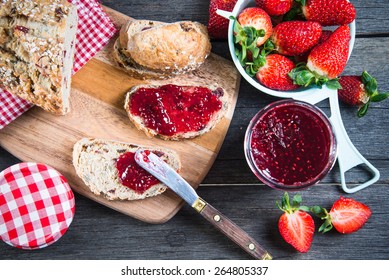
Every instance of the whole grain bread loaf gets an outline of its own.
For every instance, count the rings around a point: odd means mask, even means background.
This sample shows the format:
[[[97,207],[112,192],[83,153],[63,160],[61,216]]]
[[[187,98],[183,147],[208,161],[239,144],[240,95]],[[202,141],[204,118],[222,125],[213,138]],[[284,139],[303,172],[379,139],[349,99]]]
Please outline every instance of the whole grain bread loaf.
[[[121,183],[116,166],[117,159],[123,154],[129,152],[135,153],[138,149],[145,149],[155,152],[173,168],[179,172],[181,165],[178,155],[173,151],[165,148],[157,147],[146,147],[127,143],[97,139],[84,138],[75,143],[73,150],[73,164],[77,174],[95,195],[102,195],[109,200],[136,200],[154,196],[162,193],[168,188],[162,182],[154,185],[143,193],[136,192],[132,189],[125,186]]]
[[[66,0],[34,0],[30,1],[14,0],[1,0],[0,11],[0,87],[52,113],[62,115],[70,111],[69,98],[75,46],[75,39],[77,27],[77,8]]]
[[[161,79],[168,78],[175,75],[184,74],[193,71],[202,65],[210,53],[211,49],[211,45],[206,27],[198,22],[184,21],[172,23],[164,23],[155,21],[141,20],[131,20],[121,27],[120,35],[115,43],[114,50],[114,57],[118,64],[126,70],[130,74],[140,78],[150,78]]]
[[[167,140],[177,140],[194,138],[202,135],[208,132],[216,126],[224,116],[225,113],[228,107],[229,100],[225,90],[222,88],[216,85],[205,87],[216,95],[221,102],[222,105],[220,110],[214,114],[212,116],[208,123],[201,129],[196,131],[192,131],[181,133],[177,133],[173,135],[165,135],[161,134],[157,131],[146,126],[144,119],[138,115],[134,115],[131,111],[131,96],[135,93],[142,88],[159,88],[165,85],[138,85],[133,87],[132,87],[126,95],[124,107],[130,120],[134,124],[136,128],[144,132],[148,137],[152,137],[157,136],[162,139]],[[189,85],[187,86],[179,86],[188,90],[194,86]]]

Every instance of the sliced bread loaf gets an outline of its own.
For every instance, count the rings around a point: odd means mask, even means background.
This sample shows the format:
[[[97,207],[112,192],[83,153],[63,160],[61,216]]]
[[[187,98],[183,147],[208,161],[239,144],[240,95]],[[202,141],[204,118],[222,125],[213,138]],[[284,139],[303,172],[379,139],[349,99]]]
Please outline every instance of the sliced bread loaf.
[[[193,138],[204,134],[209,131],[218,124],[223,117],[228,107],[228,98],[224,89],[215,85],[210,87],[198,86],[181,86],[168,84],[159,86],[151,85],[140,85],[132,87],[126,95],[125,104],[124,108],[127,112],[129,118],[136,128],[144,132],[149,137],[158,136],[165,140],[176,140]],[[142,104],[134,104],[134,96],[136,96],[136,100],[141,100]],[[164,93],[168,95],[169,100],[165,100]],[[154,90],[149,93],[148,89]]]
[[[131,74],[138,77],[143,75],[147,78],[167,78],[176,75],[188,73],[196,69],[202,65],[210,53],[211,45],[206,27],[201,24],[196,22],[186,21],[171,23],[165,23],[143,20],[131,20],[121,28],[120,35],[115,44],[114,51],[114,56],[119,65]]]
[[[70,88],[75,46],[75,39],[77,27],[77,7],[64,0],[40,0],[32,1],[10,0],[2,0],[0,7],[0,87],[50,112],[61,115],[65,114],[70,110],[69,101]]]
[[[102,195],[109,200],[121,199],[122,200],[136,200],[154,196],[163,193],[167,187],[162,183],[157,183],[145,190],[139,191],[124,185],[119,177],[120,172],[116,166],[119,158],[127,153],[134,153],[140,149],[150,150],[158,155],[164,160],[173,168],[179,172],[181,165],[178,155],[173,151],[168,149],[157,147],[145,147],[127,143],[97,139],[91,139],[85,138],[80,140],[74,145],[73,152],[73,164],[77,174],[95,195]]]

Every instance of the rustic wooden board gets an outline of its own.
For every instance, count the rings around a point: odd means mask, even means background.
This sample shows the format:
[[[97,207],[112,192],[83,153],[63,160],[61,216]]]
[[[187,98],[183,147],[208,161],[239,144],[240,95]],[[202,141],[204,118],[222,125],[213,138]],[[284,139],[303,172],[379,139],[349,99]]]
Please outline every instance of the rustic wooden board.
[[[75,142],[83,137],[95,137],[152,146],[162,146],[175,150],[179,154],[182,164],[182,176],[196,189],[210,169],[217,155],[229,127],[238,96],[240,78],[232,63],[225,59],[212,54],[203,66],[192,74],[186,75],[163,81],[144,81],[135,79],[129,76],[116,66],[111,56],[112,48],[115,38],[89,62],[73,77],[71,99],[71,113],[62,117],[53,116],[38,108],[33,108],[4,129],[0,131],[0,145],[17,157],[24,161],[42,162],[55,168],[67,178],[73,190],[89,198],[118,211],[143,221],[151,223],[161,223],[167,221],[179,210],[183,203],[174,193],[168,191],[159,196],[139,201],[109,201],[100,196],[93,195],[76,174],[72,164],[72,148]],[[185,85],[210,85],[217,84],[225,89],[230,101],[228,110],[224,118],[211,132],[192,140],[176,141],[166,141],[155,138],[148,138],[131,124],[123,108],[125,92],[132,86],[145,83],[150,84],[175,83]],[[130,18],[109,8],[105,8],[118,27]]]

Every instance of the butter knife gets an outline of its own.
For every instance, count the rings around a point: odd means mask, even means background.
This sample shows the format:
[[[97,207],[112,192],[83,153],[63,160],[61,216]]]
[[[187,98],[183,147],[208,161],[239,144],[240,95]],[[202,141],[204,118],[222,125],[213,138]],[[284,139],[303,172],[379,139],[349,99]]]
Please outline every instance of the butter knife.
[[[155,154],[147,150],[138,150],[135,154],[135,160],[139,165],[166,185],[190,205],[207,220],[219,230],[252,256],[257,259],[268,260],[272,259],[272,256],[259,244],[243,230],[199,196],[191,186],[174,170],[166,163]]]

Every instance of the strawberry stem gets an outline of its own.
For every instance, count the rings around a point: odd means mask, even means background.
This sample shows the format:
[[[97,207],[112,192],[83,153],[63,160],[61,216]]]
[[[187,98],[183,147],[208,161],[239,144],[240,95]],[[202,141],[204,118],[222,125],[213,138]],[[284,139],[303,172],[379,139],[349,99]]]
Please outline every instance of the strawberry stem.
[[[358,109],[357,116],[361,117],[365,116],[367,112],[371,102],[380,102],[388,98],[389,94],[387,93],[379,93],[378,90],[378,85],[376,79],[371,76],[367,71],[363,71],[361,78],[363,84],[365,88],[365,90],[369,98],[367,102]]]
[[[230,19],[234,20],[234,33],[235,53],[240,63],[245,69],[248,74],[253,77],[263,65],[265,65],[266,61],[265,56],[274,50],[274,44],[269,40],[266,41],[264,45],[260,49],[256,44],[259,37],[265,37],[265,30],[263,29],[258,30],[253,27],[249,26],[242,27],[238,21],[235,17],[231,16]],[[249,60],[249,52],[251,57]]]
[[[358,109],[357,116],[360,118],[366,115],[367,112],[370,105],[370,99],[368,102],[363,105]]]
[[[311,212],[316,216],[325,221],[323,223],[318,230],[320,232],[325,233],[329,231],[333,228],[332,221],[331,217],[326,209],[319,206],[314,206],[310,208],[310,212]]]
[[[306,4],[306,0],[295,0],[295,3],[298,3],[302,5],[300,6],[305,6]]]
[[[295,2],[292,7],[282,18],[283,21],[290,21],[295,20],[296,17],[302,15],[302,6],[306,5],[305,4],[305,3],[302,5],[297,4],[298,0],[295,0]],[[300,1],[304,1],[306,0],[302,0]]]
[[[305,206],[301,205],[302,201],[302,198],[300,194],[297,194],[293,197],[291,205],[289,195],[286,191],[282,197],[281,204],[277,201],[276,202],[277,205],[280,210],[289,214],[291,214],[299,210],[306,212],[308,212],[310,211],[310,207]]]
[[[376,79],[371,76],[367,71],[363,71],[361,78],[367,92],[370,97],[376,93],[377,93],[377,87],[378,87]]]
[[[299,63],[293,70],[289,72],[288,76],[293,80],[294,84],[295,84],[306,87],[313,85],[319,86],[320,88],[324,85],[331,89],[340,89],[342,88],[339,82],[339,78],[329,79],[324,76],[322,76],[313,71],[312,71],[307,67],[305,63]]]

